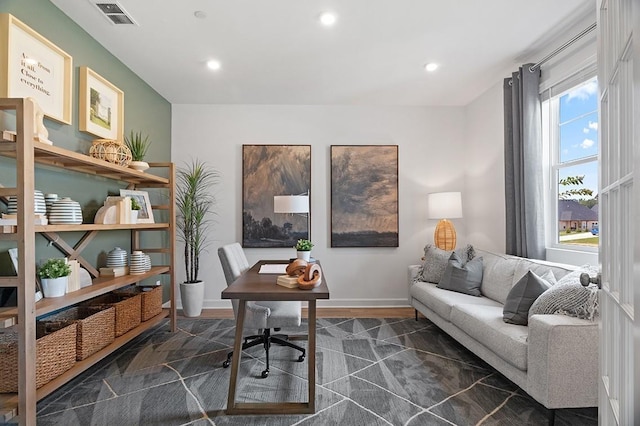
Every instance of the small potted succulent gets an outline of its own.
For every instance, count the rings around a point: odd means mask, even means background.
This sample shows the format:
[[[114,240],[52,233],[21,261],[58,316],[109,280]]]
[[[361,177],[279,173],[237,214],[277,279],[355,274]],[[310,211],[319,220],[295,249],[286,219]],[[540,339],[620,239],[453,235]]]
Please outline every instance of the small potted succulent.
[[[135,132],[131,131],[129,137],[125,136],[125,144],[131,152],[132,156],[132,160],[129,167],[139,171],[143,171],[149,168],[149,164],[143,160],[151,144],[148,136],[143,136],[141,132]]]
[[[71,273],[71,270],[66,260],[62,258],[50,258],[38,269],[38,276],[40,277],[44,296],[48,298],[65,296],[67,286],[68,278]]]
[[[136,224],[139,212],[141,209],[141,207],[136,198],[131,198],[131,212],[130,221],[132,224]]]
[[[310,254],[313,244],[310,240],[306,239],[299,239],[297,242],[295,247],[297,251],[297,257],[306,261],[310,261]]]

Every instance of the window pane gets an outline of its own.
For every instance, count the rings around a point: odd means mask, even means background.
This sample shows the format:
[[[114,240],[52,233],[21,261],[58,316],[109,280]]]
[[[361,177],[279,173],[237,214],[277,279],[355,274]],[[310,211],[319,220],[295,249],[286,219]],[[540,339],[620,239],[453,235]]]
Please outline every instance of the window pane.
[[[584,245],[597,246],[599,233],[598,220],[598,200],[597,193],[598,171],[598,162],[594,161],[585,164],[559,169],[558,176],[558,222],[559,240],[560,244]]]
[[[591,156],[598,155],[598,100],[597,79],[592,79],[584,84],[580,85],[561,96],[559,104],[560,112],[560,163]]]

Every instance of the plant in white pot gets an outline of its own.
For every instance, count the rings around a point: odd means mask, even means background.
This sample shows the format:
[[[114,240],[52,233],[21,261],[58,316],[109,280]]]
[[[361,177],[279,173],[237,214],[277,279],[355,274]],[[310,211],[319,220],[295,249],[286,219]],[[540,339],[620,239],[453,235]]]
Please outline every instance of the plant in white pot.
[[[129,137],[125,136],[125,144],[131,152],[132,156],[132,160],[129,167],[139,171],[143,171],[149,168],[149,164],[143,160],[151,144],[148,136],[143,137],[141,132],[135,132],[131,131]]]
[[[130,221],[132,224],[136,224],[139,212],[141,209],[141,207],[136,198],[131,198],[131,212]]]
[[[44,296],[47,298],[60,297],[65,295],[68,282],[68,278],[71,273],[70,267],[65,259],[59,258],[50,258],[38,269],[38,275],[40,278]]]
[[[180,284],[180,291],[183,310],[183,314],[188,317],[195,317],[200,315],[202,308],[204,296],[204,283],[199,279],[200,255],[206,250],[208,237],[212,236],[210,230],[212,222],[213,209],[216,203],[215,197],[211,191],[212,187],[219,182],[219,172],[209,168],[207,164],[196,159],[177,169],[176,176],[177,239],[184,244],[184,262],[186,274],[186,280]]]
[[[306,261],[310,261],[310,255],[313,244],[310,240],[306,239],[299,239],[297,242],[295,247],[297,251],[297,257]]]

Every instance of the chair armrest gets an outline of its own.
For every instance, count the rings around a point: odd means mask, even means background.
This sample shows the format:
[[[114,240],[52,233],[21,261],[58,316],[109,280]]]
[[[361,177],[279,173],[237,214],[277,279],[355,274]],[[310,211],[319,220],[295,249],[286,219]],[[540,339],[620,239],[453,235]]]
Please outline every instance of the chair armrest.
[[[548,408],[583,407],[597,406],[599,365],[599,338],[598,323],[563,315],[533,315],[529,320],[528,351],[527,391],[536,399]]]
[[[267,327],[267,319],[271,312],[269,307],[258,305],[254,302],[248,301],[246,304],[244,326],[243,328],[263,329]]]

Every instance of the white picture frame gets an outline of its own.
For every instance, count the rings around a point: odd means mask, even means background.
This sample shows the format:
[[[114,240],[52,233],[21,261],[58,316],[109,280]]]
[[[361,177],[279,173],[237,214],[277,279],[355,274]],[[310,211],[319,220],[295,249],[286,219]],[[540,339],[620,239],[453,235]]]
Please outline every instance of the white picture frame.
[[[155,223],[154,220],[152,208],[149,198],[148,192],[144,191],[130,190],[124,189],[120,189],[120,196],[127,196],[136,199],[141,208],[139,211],[138,216],[137,223]]]

